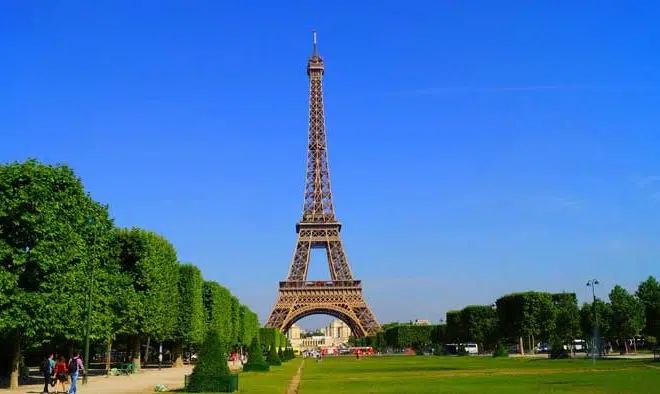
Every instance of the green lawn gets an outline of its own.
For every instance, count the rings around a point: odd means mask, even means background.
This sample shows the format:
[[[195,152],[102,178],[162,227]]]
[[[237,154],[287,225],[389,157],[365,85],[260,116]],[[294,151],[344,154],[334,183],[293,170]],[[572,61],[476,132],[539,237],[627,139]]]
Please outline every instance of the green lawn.
[[[281,394],[285,392],[289,382],[295,374],[303,359],[298,358],[284,363],[280,366],[272,366],[269,372],[241,372],[239,375],[239,393],[252,393],[267,394],[274,393]]]
[[[391,356],[366,358],[359,360],[349,357],[333,358],[328,356],[320,363],[306,359],[300,390],[300,394],[343,393],[537,393],[649,393],[660,392],[660,364],[637,360],[609,360],[599,361],[594,365],[591,360],[578,359],[570,360],[559,360],[516,358],[495,359],[488,357]],[[279,390],[280,394],[286,385],[284,381]]]

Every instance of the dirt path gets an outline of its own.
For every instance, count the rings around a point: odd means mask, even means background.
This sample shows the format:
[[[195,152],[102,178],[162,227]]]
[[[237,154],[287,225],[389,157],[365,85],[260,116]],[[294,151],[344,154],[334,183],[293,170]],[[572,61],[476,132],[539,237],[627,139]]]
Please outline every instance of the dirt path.
[[[80,380],[78,382],[78,393],[83,394],[87,393],[92,394],[136,394],[153,393],[155,385],[162,384],[166,385],[169,390],[184,388],[184,375],[192,373],[192,367],[187,366],[182,368],[168,368],[160,370],[154,369],[144,369],[139,373],[127,376],[94,376],[90,377],[87,385],[83,386]],[[22,386],[17,390],[0,389],[0,394],[36,394],[41,392],[43,384],[38,385],[30,385]]]
[[[295,376],[292,378],[290,382],[287,390],[287,394],[297,394],[300,385],[303,367],[304,367],[304,360],[300,365]]]

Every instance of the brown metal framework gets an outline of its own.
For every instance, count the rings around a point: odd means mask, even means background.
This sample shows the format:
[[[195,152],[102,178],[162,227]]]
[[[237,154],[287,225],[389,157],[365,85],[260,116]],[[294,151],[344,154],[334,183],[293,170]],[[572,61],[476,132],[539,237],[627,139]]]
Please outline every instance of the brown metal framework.
[[[306,177],[302,220],[295,226],[298,237],[287,280],[280,282],[278,298],[265,327],[278,328],[286,332],[298,319],[315,314],[327,314],[337,317],[349,325],[354,336],[359,337],[379,332],[380,326],[363,297],[361,282],[354,279],[345,252],[340,235],[341,227],[335,216],[332,198],[328,159],[322,84],[324,72],[324,63],[317,50],[316,37],[314,32],[313,52],[307,63],[307,74],[310,80],[309,105],[309,124]],[[326,250],[331,279],[330,281],[307,281],[311,248],[322,248]]]

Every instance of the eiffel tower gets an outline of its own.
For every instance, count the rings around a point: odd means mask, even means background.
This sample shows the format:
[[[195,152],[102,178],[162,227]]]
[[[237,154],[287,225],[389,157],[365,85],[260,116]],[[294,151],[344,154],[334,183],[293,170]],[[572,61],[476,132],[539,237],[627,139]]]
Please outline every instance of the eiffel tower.
[[[279,295],[267,321],[266,327],[277,328],[285,332],[297,321],[309,315],[320,314],[331,315],[344,321],[351,329],[354,336],[361,337],[380,331],[380,326],[363,297],[361,281],[354,279],[345,252],[340,235],[342,225],[335,217],[331,191],[324,112],[322,82],[324,71],[323,59],[318,54],[315,31],[314,33],[312,54],[308,61],[307,72],[310,81],[309,102],[309,124],[306,177],[302,220],[296,224],[297,241],[287,279],[279,282]],[[321,248],[326,250],[331,279],[330,281],[308,281],[307,277],[311,248]]]

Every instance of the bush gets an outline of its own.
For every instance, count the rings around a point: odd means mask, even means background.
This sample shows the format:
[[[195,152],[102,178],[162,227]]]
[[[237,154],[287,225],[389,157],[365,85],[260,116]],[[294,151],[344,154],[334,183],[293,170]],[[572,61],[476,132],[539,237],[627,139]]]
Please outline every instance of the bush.
[[[285,357],[282,349],[280,349],[282,348],[278,349],[278,356],[281,362],[285,362],[288,361],[288,358]]]
[[[269,371],[269,364],[265,361],[263,356],[263,352],[260,345],[258,336],[252,339],[250,347],[248,351],[248,361],[243,367],[243,371],[263,371],[261,372]]]
[[[505,346],[500,342],[499,342],[496,347],[493,353],[493,357],[508,357],[508,352]]]
[[[444,345],[438,344],[436,348],[434,350],[433,354],[437,356],[445,356],[449,354],[447,350]]]
[[[563,348],[563,346],[562,341],[556,340],[552,342],[549,359],[562,359],[569,358],[569,354],[568,351]]]
[[[267,361],[270,366],[277,366],[281,365],[281,361],[275,348],[275,346],[271,346],[267,357]]]
[[[212,331],[208,333],[200,352],[199,357],[191,375],[186,390],[189,392],[223,392],[235,389],[234,385],[237,384],[237,376],[231,374],[227,362],[226,350],[227,348],[222,342],[216,331]]]

